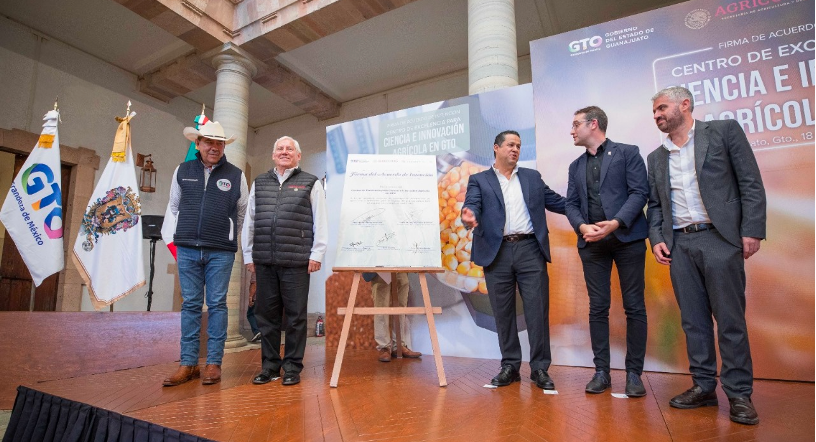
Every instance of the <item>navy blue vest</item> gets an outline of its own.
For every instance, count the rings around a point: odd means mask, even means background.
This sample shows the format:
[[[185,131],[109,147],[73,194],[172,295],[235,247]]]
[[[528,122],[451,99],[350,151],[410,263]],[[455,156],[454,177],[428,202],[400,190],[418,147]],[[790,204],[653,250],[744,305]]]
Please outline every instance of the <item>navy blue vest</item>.
[[[179,210],[174,242],[177,246],[194,247],[204,247],[237,252],[237,203],[240,198],[242,170],[227,162],[225,155],[214,167],[207,182],[206,190],[204,184],[204,166],[201,161],[200,153],[196,153],[197,159],[185,162],[180,165],[177,174],[177,182],[181,189],[181,195],[178,208]]]

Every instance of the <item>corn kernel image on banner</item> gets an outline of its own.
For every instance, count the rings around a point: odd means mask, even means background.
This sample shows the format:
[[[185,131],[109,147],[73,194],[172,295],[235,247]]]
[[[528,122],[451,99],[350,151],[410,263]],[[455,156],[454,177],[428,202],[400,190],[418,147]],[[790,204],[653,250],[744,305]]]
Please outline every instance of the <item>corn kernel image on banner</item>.
[[[358,154],[381,155],[418,155],[435,157],[435,190],[438,203],[438,236],[432,246],[446,272],[427,278],[432,304],[443,307],[443,313],[435,318],[442,355],[494,358],[500,357],[493,318],[485,284],[483,269],[470,260],[473,231],[465,229],[460,218],[469,176],[492,167],[494,137],[505,129],[518,130],[523,141],[518,166],[536,169],[536,138],[533,121],[532,87],[528,84],[495,91],[433,103],[327,127],[327,210],[339,215],[342,196],[349,176],[348,160]],[[350,288],[350,278],[336,272],[326,283],[326,312],[332,312],[335,305],[346,305]],[[410,323],[414,348],[427,354],[432,352],[426,319],[420,315],[408,316]],[[348,241],[339,244],[339,223],[331,223],[326,266],[339,265],[334,261],[339,247],[352,248]],[[411,284],[409,306],[422,305],[418,277],[409,274]],[[339,333],[340,317],[329,313],[326,318],[328,334],[327,346],[331,346],[333,333]],[[350,345],[373,340],[373,329],[366,331],[352,330]],[[519,298],[517,314],[521,333],[527,335]],[[395,211],[405,212],[402,207],[388,205]],[[370,239],[376,244],[382,235]],[[526,347],[527,340],[525,335],[521,340]],[[381,262],[375,265],[394,265]]]

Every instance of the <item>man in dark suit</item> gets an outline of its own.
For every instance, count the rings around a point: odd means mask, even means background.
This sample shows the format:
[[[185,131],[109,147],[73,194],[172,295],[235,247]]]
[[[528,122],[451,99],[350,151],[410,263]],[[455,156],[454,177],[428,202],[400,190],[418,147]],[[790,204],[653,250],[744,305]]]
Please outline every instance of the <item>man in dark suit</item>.
[[[522,142],[516,131],[504,131],[497,135],[493,146],[495,162],[492,168],[470,176],[462,212],[462,222],[468,228],[474,228],[472,248],[472,262],[483,267],[489,298],[495,318],[502,358],[500,373],[491,380],[492,385],[505,386],[520,380],[521,351],[516,320],[516,285],[522,298],[530,346],[531,378],[539,388],[554,390],[554,383],[547,372],[551,362],[548,311],[549,307],[548,280],[546,262],[550,262],[549,245],[545,209],[564,214],[565,198],[550,189],[542,180],[537,170],[517,167]]]
[[[753,376],[745,313],[745,284],[744,261],[758,251],[766,230],[766,197],[758,165],[746,136],[736,120],[706,121],[693,120],[693,96],[686,88],[670,86],[653,96],[653,116],[659,129],[667,135],[663,145],[648,155],[650,193],[648,206],[649,236],[655,258],[659,264],[669,265],[673,288],[680,308],[694,387],[670,400],[670,405],[677,408],[692,408],[717,405],[716,386],[716,360],[712,315],[717,322],[718,338],[722,366],[720,378],[730,405],[730,420],[744,424],[757,424],[759,419],[751,400]]]
[[[636,397],[645,396],[646,391],[640,379],[644,362],[647,334],[647,321],[644,297],[645,284],[644,271],[648,226],[644,213],[649,191],[646,168],[637,146],[617,143],[606,138],[607,116],[603,110],[593,105],[574,112],[571,134],[575,145],[587,148],[569,167],[566,216],[578,235],[578,251],[582,262],[589,300],[589,327],[596,372],[584,390],[589,393],[601,393],[611,386],[609,337],[610,281],[613,263],[618,269],[623,305],[627,320],[626,395]]]

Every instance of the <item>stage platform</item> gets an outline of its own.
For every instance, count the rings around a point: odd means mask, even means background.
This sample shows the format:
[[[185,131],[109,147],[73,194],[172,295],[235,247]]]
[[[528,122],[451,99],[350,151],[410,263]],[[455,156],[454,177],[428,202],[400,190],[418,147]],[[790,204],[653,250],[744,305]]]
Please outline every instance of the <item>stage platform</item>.
[[[594,371],[587,368],[553,366],[550,371],[556,383],[558,395],[547,395],[530,383],[528,366],[524,364],[521,383],[497,389],[482,388],[500,367],[497,360],[443,357],[449,386],[440,389],[432,356],[426,356],[419,360],[404,359],[378,363],[376,351],[347,350],[338,389],[328,387],[335,351],[322,346],[320,340],[309,339],[301,385],[284,387],[279,380],[262,386],[251,385],[251,378],[260,370],[260,350],[256,348],[225,355],[222,384],[204,387],[197,380],[177,387],[163,388],[160,381],[177,366],[170,363],[42,382],[31,380],[23,384],[35,389],[211,439],[236,442],[275,441],[475,441],[691,441],[714,440],[743,441],[814,441],[814,383],[757,381],[753,398],[762,421],[757,427],[730,423],[726,396],[719,389],[720,406],[689,410],[670,409],[668,399],[690,386],[690,376],[647,372],[642,376],[649,395],[638,399],[617,399],[608,394],[588,395],[582,390]],[[625,372],[614,370],[612,392],[623,392]]]

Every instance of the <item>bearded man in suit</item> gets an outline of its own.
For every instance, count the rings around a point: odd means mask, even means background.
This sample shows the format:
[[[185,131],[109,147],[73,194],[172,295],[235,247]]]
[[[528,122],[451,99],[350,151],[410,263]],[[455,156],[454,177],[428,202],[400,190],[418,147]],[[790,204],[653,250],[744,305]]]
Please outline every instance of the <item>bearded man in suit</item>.
[[[717,322],[718,339],[722,366],[720,376],[723,389],[730,402],[730,420],[743,424],[755,425],[760,421],[751,399],[753,380],[752,365],[745,314],[745,280],[744,262],[758,251],[766,232],[766,196],[758,165],[750,145],[740,125],[734,120],[699,121],[693,118],[694,98],[687,88],[673,86],[660,91],[652,98],[654,119],[659,129],[667,134],[664,143],[648,156],[650,193],[647,214],[650,227],[649,238],[657,263],[670,266],[671,280],[680,309],[693,383],[693,387],[670,400],[671,407],[684,409],[718,405],[716,393],[717,373],[712,315]]]

